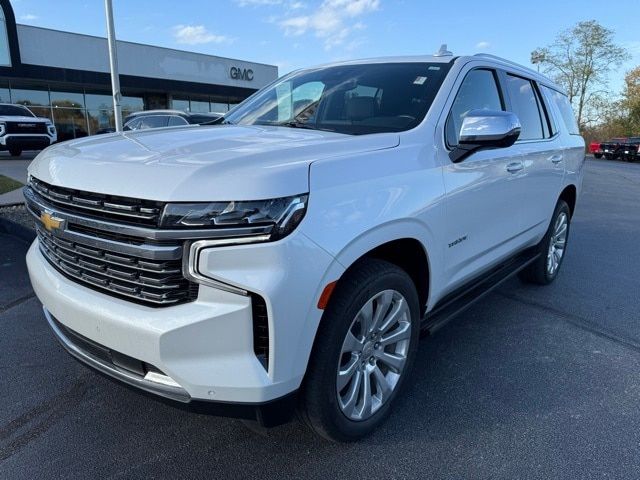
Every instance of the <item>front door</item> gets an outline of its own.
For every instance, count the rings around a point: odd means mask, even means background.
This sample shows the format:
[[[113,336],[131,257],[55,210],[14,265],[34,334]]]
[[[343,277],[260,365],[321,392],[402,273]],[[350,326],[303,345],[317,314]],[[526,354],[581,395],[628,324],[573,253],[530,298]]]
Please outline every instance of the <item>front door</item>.
[[[447,267],[447,291],[451,291],[508,255],[517,248],[523,228],[521,191],[526,172],[520,151],[517,147],[480,151],[475,153],[459,163],[452,163],[448,156],[449,151],[456,145],[463,119],[471,110],[505,110],[505,104],[499,85],[497,72],[491,69],[475,68],[466,73],[446,116],[443,115],[446,148],[440,150],[446,196],[446,231],[445,260]]]

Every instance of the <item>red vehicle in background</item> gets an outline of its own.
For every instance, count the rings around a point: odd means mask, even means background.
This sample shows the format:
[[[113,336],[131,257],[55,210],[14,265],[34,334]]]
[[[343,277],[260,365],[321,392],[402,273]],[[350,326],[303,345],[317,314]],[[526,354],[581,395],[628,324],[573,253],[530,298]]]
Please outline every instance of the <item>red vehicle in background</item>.
[[[603,153],[601,147],[601,143],[599,142],[591,142],[589,145],[589,152],[594,155],[594,157],[598,159],[603,157]]]

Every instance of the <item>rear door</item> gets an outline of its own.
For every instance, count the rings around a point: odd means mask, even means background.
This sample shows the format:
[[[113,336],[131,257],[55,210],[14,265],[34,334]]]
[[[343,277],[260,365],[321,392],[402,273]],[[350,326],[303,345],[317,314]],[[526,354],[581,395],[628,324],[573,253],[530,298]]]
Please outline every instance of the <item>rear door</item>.
[[[516,144],[523,157],[525,175],[521,184],[522,189],[519,195],[519,200],[522,204],[522,211],[524,226],[524,239],[534,242],[546,231],[560,193],[564,172],[564,153],[560,137],[554,124],[550,121],[548,104],[544,101],[537,84],[526,77],[510,72],[503,72],[506,95],[507,109],[517,115],[523,128]]]

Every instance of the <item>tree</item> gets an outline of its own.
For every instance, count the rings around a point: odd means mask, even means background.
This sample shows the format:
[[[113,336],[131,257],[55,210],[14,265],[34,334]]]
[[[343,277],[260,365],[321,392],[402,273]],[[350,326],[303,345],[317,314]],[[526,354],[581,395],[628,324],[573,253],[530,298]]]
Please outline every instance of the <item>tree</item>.
[[[530,55],[543,67],[544,72],[552,76],[556,82],[565,89],[577,114],[578,123],[582,129],[586,124],[594,122],[594,118],[586,118],[590,108],[600,100],[602,95],[606,90],[608,73],[612,68],[619,67],[628,57],[627,51],[613,42],[613,31],[604,27],[594,20],[578,22],[574,27],[559,34],[551,45],[537,49]]]
[[[625,77],[625,84],[622,96],[621,104],[627,116],[627,128],[631,135],[638,135],[640,132],[640,65],[627,73]]]

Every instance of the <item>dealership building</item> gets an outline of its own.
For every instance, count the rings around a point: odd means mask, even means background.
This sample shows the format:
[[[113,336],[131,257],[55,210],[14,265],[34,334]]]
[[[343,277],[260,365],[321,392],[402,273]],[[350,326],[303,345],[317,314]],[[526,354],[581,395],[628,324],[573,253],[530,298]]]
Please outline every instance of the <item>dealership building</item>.
[[[19,103],[27,106],[38,116],[50,118],[57,126],[60,138],[65,139],[92,134],[103,128],[112,127],[114,121],[107,42],[105,38],[16,24],[13,10],[8,0],[0,0],[0,103]],[[122,98],[123,115],[140,110],[167,108],[196,112],[225,112],[258,89],[276,79],[278,74],[276,66],[127,42],[117,41],[117,50]]]

